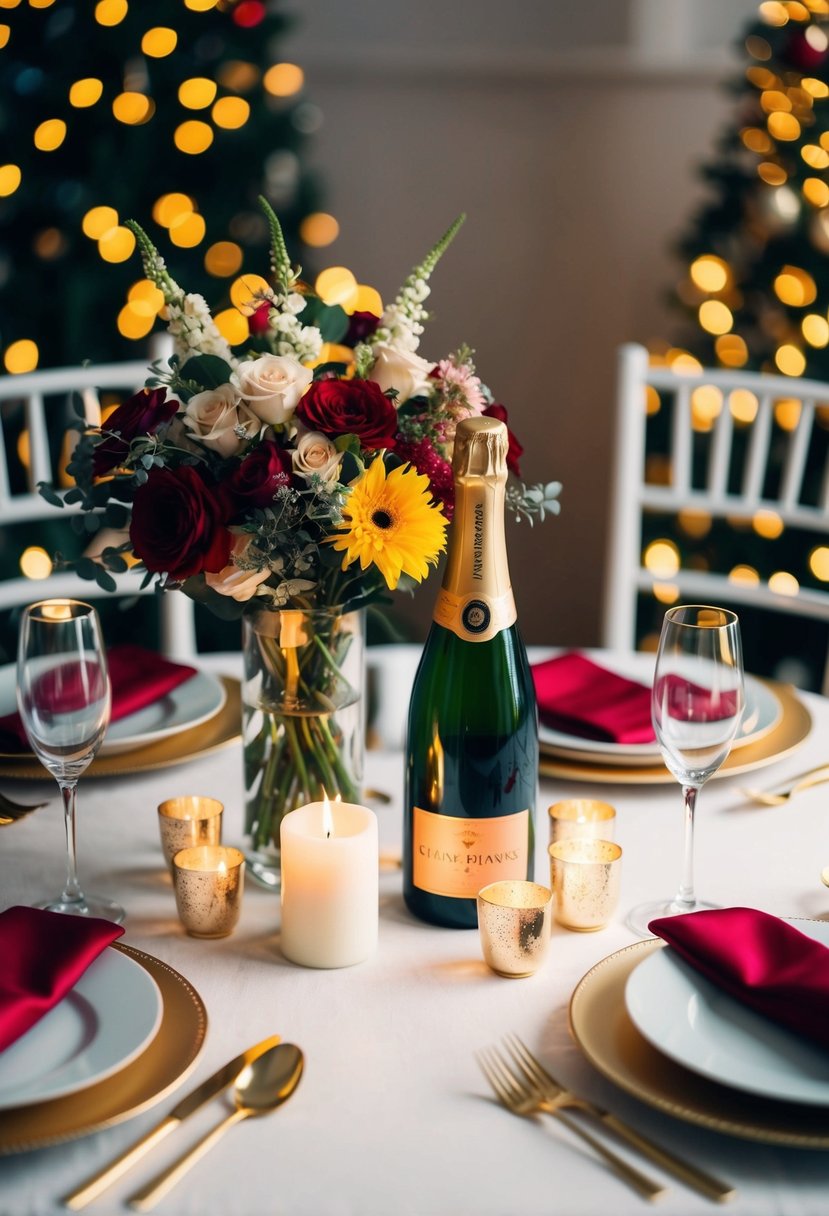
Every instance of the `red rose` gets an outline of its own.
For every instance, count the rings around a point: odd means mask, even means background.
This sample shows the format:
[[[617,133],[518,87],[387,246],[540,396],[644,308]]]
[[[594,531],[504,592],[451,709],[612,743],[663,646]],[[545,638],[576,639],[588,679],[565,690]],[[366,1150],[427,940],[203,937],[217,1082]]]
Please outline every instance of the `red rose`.
[[[363,450],[394,449],[397,426],[397,412],[392,402],[385,396],[377,383],[368,380],[356,379],[348,381],[323,379],[312,383],[296,407],[294,416],[309,430],[320,432],[330,438],[353,434],[359,438]]]
[[[101,476],[123,462],[128,452],[130,441],[141,434],[149,435],[174,416],[179,407],[179,401],[166,399],[166,388],[162,387],[155,389],[143,389],[118,406],[103,425],[103,429],[106,433],[100,443],[95,447],[93,455],[93,472],[96,477]]]
[[[176,469],[156,468],[151,471],[147,481],[135,492],[130,532],[134,552],[152,572],[165,572],[178,582],[202,571],[217,572],[228,563],[234,537],[225,526],[224,514],[217,493],[193,466],[182,466]]]
[[[376,331],[380,318],[372,312],[357,310],[350,315],[348,331],[343,341],[346,346],[352,347],[366,339]]]
[[[523,455],[524,449],[508,426],[508,448],[506,460],[508,469],[517,477],[521,476],[519,464],[520,457]],[[483,410],[483,415],[494,418],[503,422],[506,426],[509,420],[506,408],[500,404],[494,404]]]
[[[290,454],[270,440],[261,443],[237,465],[221,487],[231,514],[236,514],[247,508],[267,506],[271,504],[279,487],[290,483],[292,466]]]
[[[270,300],[266,300],[257,307],[253,313],[249,316],[248,321],[250,332],[255,336],[260,336],[268,331],[269,327],[269,316],[272,305]]]

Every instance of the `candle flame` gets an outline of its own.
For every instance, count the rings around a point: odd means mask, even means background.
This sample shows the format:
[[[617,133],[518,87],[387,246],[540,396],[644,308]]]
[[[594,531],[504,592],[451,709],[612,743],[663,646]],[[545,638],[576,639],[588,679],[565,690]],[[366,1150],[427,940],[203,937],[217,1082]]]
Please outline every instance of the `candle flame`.
[[[225,861],[221,860],[218,865],[217,870],[218,875],[227,875],[227,865]]]
[[[323,792],[322,814],[323,830],[326,838],[330,838],[334,831],[334,824],[331,806],[327,793]]]

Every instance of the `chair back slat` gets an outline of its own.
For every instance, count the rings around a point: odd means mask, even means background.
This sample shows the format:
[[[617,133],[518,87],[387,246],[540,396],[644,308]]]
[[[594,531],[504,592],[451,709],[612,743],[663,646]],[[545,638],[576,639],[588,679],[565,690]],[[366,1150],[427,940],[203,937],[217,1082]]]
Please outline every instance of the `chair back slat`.
[[[814,399],[806,398],[801,403],[800,415],[795,431],[791,433],[784,462],[779,501],[781,509],[787,511],[797,507],[802,500],[803,479],[814,425],[815,405]]]
[[[768,464],[773,407],[771,394],[767,392],[760,396],[759,407],[755,420],[751,428],[747,458],[744,471],[741,495],[746,512],[751,513],[759,507]]]
[[[49,441],[44,413],[44,398],[40,392],[33,392],[28,396],[25,406],[25,415],[29,441],[29,458],[27,472],[27,481],[31,492],[35,494],[39,481],[51,482],[53,478]]]
[[[680,382],[675,395],[672,427],[671,484],[674,493],[679,496],[685,495],[690,490],[692,470],[691,466],[692,456],[691,403],[689,386]]]
[[[729,398],[725,396],[722,408],[715,424],[708,473],[707,485],[708,491],[714,498],[721,501],[726,496],[732,449],[733,431],[733,419],[729,404]]]

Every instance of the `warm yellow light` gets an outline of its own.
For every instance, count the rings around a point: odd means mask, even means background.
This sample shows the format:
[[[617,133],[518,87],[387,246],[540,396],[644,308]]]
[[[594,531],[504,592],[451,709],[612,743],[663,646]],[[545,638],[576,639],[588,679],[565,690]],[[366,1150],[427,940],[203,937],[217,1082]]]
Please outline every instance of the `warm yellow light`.
[[[651,385],[647,385],[645,389],[645,410],[646,416],[653,416],[657,414],[661,407],[661,400],[658,392],[655,387]]]
[[[294,95],[301,90],[304,84],[304,72],[298,65],[290,63],[277,63],[267,70],[263,78],[263,84],[267,92],[279,97],[286,97]]]
[[[796,429],[800,419],[802,407],[801,402],[796,399],[781,398],[775,402],[773,414],[776,424],[783,430],[789,432]]]
[[[712,334],[724,334],[730,331],[733,325],[733,315],[728,307],[723,302],[716,300],[706,300],[700,306],[698,312],[699,322],[703,329]]]
[[[769,90],[774,88],[780,83],[778,78],[775,73],[767,68],[761,67],[755,65],[749,67],[746,71],[746,78],[759,89],[764,90]]]
[[[119,217],[116,210],[108,206],[98,206],[89,210],[82,219],[82,230],[87,237],[97,240],[106,232],[117,225]]]
[[[159,197],[153,206],[152,214],[155,221],[161,226],[168,227],[180,216],[190,214],[194,209],[194,200],[185,194],[174,192]]]
[[[350,368],[353,364],[354,354],[352,348],[336,343],[324,342],[321,347],[319,356],[306,364],[310,369],[329,363],[337,363],[349,365]]]
[[[807,144],[801,150],[801,157],[811,168],[819,170],[824,169],[829,165],[829,153],[823,148],[815,144]]]
[[[379,317],[383,311],[383,306],[382,299],[378,291],[374,287],[367,285],[358,285],[357,296],[354,305],[353,311],[368,312]]]
[[[21,2],[21,0],[0,0],[0,9],[12,9],[18,6]]]
[[[787,94],[779,90],[770,89],[765,91],[761,94],[760,101],[762,108],[769,114],[780,112],[789,113],[792,109],[792,104]]]
[[[10,26],[0,23],[0,50],[8,44],[11,32]]]
[[[141,279],[132,285],[128,292],[128,300],[134,311],[148,315],[156,316],[164,306],[164,294],[150,279]]]
[[[212,144],[214,136],[213,130],[208,124],[198,120],[188,120],[178,126],[174,134],[174,141],[177,148],[186,154],[195,155],[202,153]]]
[[[764,0],[759,7],[759,15],[769,25],[780,27],[785,25],[789,19],[789,15],[784,4],[776,0]]]
[[[822,27],[815,25],[809,25],[804,31],[803,35],[805,39],[813,49],[822,54],[829,48],[829,39]]]
[[[29,0],[30,7],[37,9],[45,9],[51,6],[56,0]]]
[[[734,368],[743,367],[748,359],[748,349],[744,339],[738,335],[732,334],[718,336],[715,341],[715,351],[720,362],[723,366]]]
[[[779,571],[772,574],[768,581],[769,588],[776,594],[792,597],[797,595],[799,591],[799,583],[795,576],[788,572],[783,571]]]
[[[69,90],[69,101],[72,106],[78,108],[85,108],[95,105],[100,99],[103,92],[103,82],[96,78],[83,78],[73,83]]]
[[[250,113],[250,104],[241,97],[226,96],[216,101],[211,112],[214,123],[222,129],[233,130],[241,128],[248,120]]]
[[[766,131],[758,128],[744,128],[740,133],[740,138],[747,149],[758,154],[767,154],[772,149],[772,143]]]
[[[60,119],[49,119],[40,124],[36,129],[33,137],[35,146],[42,151],[53,151],[60,147],[66,137],[67,129],[66,123]]]
[[[245,92],[251,89],[259,79],[260,72],[256,65],[242,60],[230,60],[218,65],[218,79],[223,88],[236,92]]]
[[[812,346],[819,349],[826,347],[829,343],[829,323],[824,316],[816,314],[808,314],[801,323],[801,329],[805,340]]]
[[[51,575],[53,566],[52,560],[46,550],[38,546],[29,546],[21,555],[19,564],[22,574],[29,579],[46,579]]]
[[[272,293],[270,285],[267,280],[256,274],[246,274],[235,280],[230,289],[230,295],[231,301],[240,312],[249,316],[260,307],[264,299],[271,297]]]
[[[300,239],[307,245],[314,247],[323,247],[332,243],[337,239],[340,230],[338,222],[334,216],[323,212],[317,212],[307,215],[301,222],[299,228]]]
[[[216,6],[218,0],[184,0],[185,7],[193,11],[200,12],[204,12],[208,11]]]
[[[668,539],[662,539],[651,542],[647,547],[643,556],[643,565],[655,578],[668,580],[676,575],[680,567],[679,551],[674,542]]]
[[[732,568],[728,575],[728,580],[735,583],[747,585],[758,585],[760,581],[758,570],[748,565],[740,564]]]
[[[829,96],[829,86],[823,81],[817,78],[805,77],[801,79],[801,85],[813,98],[822,99]]]
[[[176,30],[166,27],[153,27],[144,34],[141,44],[142,52],[149,57],[162,58],[172,53],[176,48],[178,37]]]
[[[783,344],[777,350],[774,357],[776,365],[782,374],[794,377],[802,376],[806,367],[806,359],[802,352],[795,346],[791,344]]]
[[[809,568],[814,576],[821,581],[825,582],[829,582],[829,548],[825,546],[817,546],[810,552],[808,560]]]
[[[803,193],[807,200],[813,205],[817,207],[826,207],[829,202],[829,186],[821,179],[813,177],[808,177],[803,184]]]
[[[37,256],[45,260],[51,260],[64,252],[66,248],[66,239],[59,229],[51,227],[37,233],[33,241],[33,248]]]
[[[217,94],[217,85],[215,81],[204,77],[194,77],[182,82],[178,90],[178,100],[186,108],[196,110],[206,108],[212,104]]]
[[[653,583],[651,590],[654,597],[658,602],[665,604],[671,604],[676,603],[680,595],[680,588],[674,584],[666,583]]]
[[[757,167],[757,171],[758,175],[766,184],[774,186],[781,186],[785,184],[788,178],[787,172],[779,165],[773,162],[762,162]]]
[[[728,264],[722,259],[714,255],[701,255],[690,265],[689,272],[693,281],[701,290],[711,293],[719,292],[728,284],[729,272]]]
[[[774,290],[783,303],[793,307],[804,307],[813,303],[817,295],[817,287],[815,281],[811,275],[800,267],[790,266],[784,266],[783,270],[777,276],[774,281]]]
[[[720,389],[712,385],[702,385],[693,391],[691,398],[691,416],[693,428],[698,431],[709,431],[722,409],[723,395]]]
[[[746,389],[734,389],[729,396],[729,407],[732,417],[736,422],[748,425],[754,421],[759,409],[759,400],[754,393]]]
[[[188,214],[181,214],[170,224],[169,233],[172,243],[179,247],[192,248],[199,244],[204,238],[206,231],[205,219],[195,211]]]
[[[237,243],[226,241],[220,241],[210,246],[205,253],[204,264],[208,273],[216,277],[228,277],[237,273],[241,267],[243,259],[243,250]]]
[[[358,286],[355,276],[347,267],[335,266],[323,270],[317,277],[315,283],[316,294],[327,304],[338,304],[347,309],[357,297]]]
[[[0,166],[0,197],[7,197],[11,195],[19,188],[22,178],[22,174],[19,166],[10,163]]]
[[[666,356],[666,361],[673,371],[679,374],[685,374],[692,375],[697,374],[702,371],[702,365],[700,361],[688,352],[681,351],[669,351]]]
[[[746,49],[749,55],[758,60],[763,61],[770,59],[772,54],[771,48],[768,42],[764,39],[756,35],[750,35],[745,42]]]
[[[111,27],[119,24],[126,17],[128,9],[127,0],[100,0],[95,9],[95,19],[99,24]]]
[[[115,118],[126,125],[140,125],[146,122],[152,117],[155,108],[152,100],[144,94],[139,92],[123,92],[113,99],[112,106],[112,111]]]
[[[783,521],[777,513],[767,509],[757,510],[752,519],[752,527],[757,534],[765,539],[777,539],[784,530]]]
[[[685,508],[679,512],[677,517],[679,525],[686,534],[695,539],[701,539],[710,532],[712,525],[712,516],[707,512],[690,508]]]
[[[35,370],[38,364],[39,352],[37,345],[32,339],[21,339],[9,345],[4,354],[4,363],[6,370],[9,374],[23,374]]]
[[[98,251],[102,259],[111,263],[119,263],[125,261],[133,254],[135,247],[135,237],[131,230],[117,224],[103,233],[98,241]]]
[[[151,312],[148,314],[139,310],[128,303],[120,311],[117,318],[117,327],[120,334],[128,339],[137,340],[146,336],[152,329],[155,319],[155,314]]]
[[[769,115],[767,123],[770,135],[778,141],[789,142],[799,139],[801,134],[801,124],[793,114],[777,111]]]
[[[214,317],[217,328],[222,335],[231,346],[238,345],[248,340],[250,333],[248,321],[236,308],[230,308],[219,313]]]

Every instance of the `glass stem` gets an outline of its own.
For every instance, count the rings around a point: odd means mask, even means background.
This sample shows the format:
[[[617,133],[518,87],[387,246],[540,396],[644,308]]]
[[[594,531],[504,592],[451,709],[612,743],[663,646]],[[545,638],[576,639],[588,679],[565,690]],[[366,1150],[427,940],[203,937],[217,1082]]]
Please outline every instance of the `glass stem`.
[[[67,848],[67,862],[66,881],[62,897],[63,901],[67,903],[78,903],[83,901],[83,895],[77,875],[76,832],[76,794],[77,782],[59,782],[63,802]]]
[[[680,885],[674,902],[684,911],[692,910],[696,903],[694,891],[694,817],[698,786],[683,785],[682,789],[684,805],[684,837],[682,873]]]

